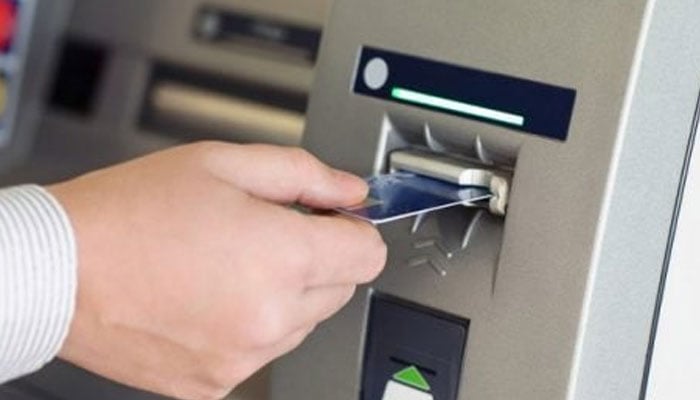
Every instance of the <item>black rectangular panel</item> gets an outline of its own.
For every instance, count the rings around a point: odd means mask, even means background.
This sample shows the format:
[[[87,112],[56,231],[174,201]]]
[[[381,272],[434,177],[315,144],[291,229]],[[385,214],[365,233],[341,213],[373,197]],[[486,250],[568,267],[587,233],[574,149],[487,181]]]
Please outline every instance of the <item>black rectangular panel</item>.
[[[364,47],[361,52],[354,84],[355,93],[432,110],[563,141],[567,139],[576,97],[576,90],[504,75],[369,47]]]
[[[370,305],[363,367],[361,400],[393,400],[398,397],[387,394],[393,389],[393,393],[404,393],[400,400],[424,399],[443,400],[456,400],[458,393],[469,325],[469,321],[385,295],[374,293]]]
[[[252,40],[257,45],[276,45],[278,49],[286,48],[300,52],[311,62],[315,63],[318,53],[322,34],[321,29],[316,29],[268,17],[226,10],[211,6],[206,6],[199,12],[195,25],[195,37],[208,42],[221,43]]]
[[[49,100],[51,107],[64,111],[73,113],[86,117],[92,115],[97,105],[99,91],[108,62],[109,50],[103,45],[95,42],[85,41],[81,39],[69,38],[64,43]]]

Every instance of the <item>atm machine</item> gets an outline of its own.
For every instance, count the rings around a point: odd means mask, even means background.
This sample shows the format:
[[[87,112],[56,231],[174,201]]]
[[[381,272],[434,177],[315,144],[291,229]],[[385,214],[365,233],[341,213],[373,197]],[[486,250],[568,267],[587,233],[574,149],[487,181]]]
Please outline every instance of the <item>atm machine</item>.
[[[700,223],[697,158],[691,158],[696,135],[700,86],[700,3],[693,0],[651,0],[604,2],[485,0],[442,1],[396,0],[337,0],[320,48],[317,75],[313,84],[303,145],[329,163],[366,176],[400,169],[448,181],[455,178],[452,167],[503,178],[496,201],[481,208],[453,208],[380,227],[390,249],[388,269],[378,281],[360,291],[348,307],[318,329],[301,348],[274,364],[268,392],[246,398],[337,400],[503,400],[674,399],[695,397],[695,376],[700,376],[700,330],[692,321],[700,303],[693,283],[700,283],[692,265],[698,259],[691,221]],[[41,120],[28,177],[51,166],[52,179],[192,138],[228,134],[252,101],[262,102],[288,127],[311,81],[307,35],[279,36],[281,20],[303,31],[324,15],[309,1],[77,0],[56,64],[63,79],[45,82],[47,112]],[[0,390],[0,399],[155,399],[61,364]],[[81,89],[66,97],[58,85],[66,79],[83,82]],[[243,81],[252,80],[271,91],[259,100]],[[181,116],[200,106],[192,126]],[[33,55],[19,40],[16,54]],[[46,8],[63,0],[37,0]],[[20,92],[10,83],[7,99]],[[38,83],[26,81],[23,93]],[[54,25],[34,24],[38,31]]]
[[[366,176],[400,170],[454,182],[454,167],[507,177],[506,208],[454,208],[381,226],[389,248],[389,264],[381,279],[360,291],[348,307],[324,325],[299,349],[274,365],[270,399],[397,400],[598,400],[697,398],[700,394],[700,351],[697,318],[698,294],[684,278],[700,284],[693,267],[698,261],[692,226],[677,232],[680,215],[697,215],[698,206],[683,199],[700,181],[687,179],[697,126],[700,85],[700,2],[692,0],[603,1],[497,0],[434,1],[408,0],[340,0],[335,3],[321,49],[319,69],[313,88],[303,146],[330,164]],[[683,242],[684,262],[678,260],[678,241]]]
[[[50,37],[56,54],[49,71],[31,74],[42,77],[42,86],[31,98],[42,106],[44,112],[32,131],[33,154],[22,168],[0,174],[0,182],[53,181],[187,141],[215,139],[244,143],[259,142],[298,146],[303,132],[306,107],[325,19],[331,0],[300,0],[292,2],[280,0],[75,0],[72,8],[63,0],[35,0],[43,10],[59,4],[68,21],[56,32],[42,36],[42,41]]]

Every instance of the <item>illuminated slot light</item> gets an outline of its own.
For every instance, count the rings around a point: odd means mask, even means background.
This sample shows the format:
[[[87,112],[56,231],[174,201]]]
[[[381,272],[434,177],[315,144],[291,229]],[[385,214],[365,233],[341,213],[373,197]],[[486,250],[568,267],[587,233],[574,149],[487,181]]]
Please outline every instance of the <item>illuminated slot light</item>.
[[[470,104],[427,94],[399,87],[394,87],[391,92],[392,97],[399,100],[411,103],[449,111],[493,121],[505,124],[523,127],[525,124],[525,117],[519,115]]]

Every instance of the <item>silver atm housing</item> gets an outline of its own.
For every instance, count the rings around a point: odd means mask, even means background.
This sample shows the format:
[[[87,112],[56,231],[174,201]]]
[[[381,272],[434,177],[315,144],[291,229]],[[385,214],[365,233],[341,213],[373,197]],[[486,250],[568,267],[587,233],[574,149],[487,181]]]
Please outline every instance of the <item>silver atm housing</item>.
[[[471,320],[458,399],[498,400],[613,399],[643,399],[663,283],[685,170],[693,141],[700,83],[700,3],[692,0],[667,0],[624,2],[572,2],[497,0],[468,0],[456,2],[428,2],[417,0],[339,0],[335,4],[322,47],[319,67],[312,93],[303,145],[326,162],[365,175],[387,171],[387,152],[394,148],[427,144],[430,135],[447,151],[473,156],[480,146],[494,156],[495,164],[513,167],[513,185],[506,219],[488,218],[479,227],[468,249],[446,260],[437,248],[427,255],[444,264],[447,275],[443,277],[428,266],[410,268],[406,261],[422,252],[412,245],[416,237],[409,235],[414,221],[398,222],[382,229],[390,250],[387,270],[377,282],[359,292],[348,307],[318,330],[302,348],[275,364],[271,399],[359,399],[368,300],[374,290]],[[434,112],[353,94],[351,88],[361,46],[370,46],[577,89],[577,100],[568,140],[559,142]],[[453,210],[425,221],[417,236],[449,238],[470,217],[467,210]]]

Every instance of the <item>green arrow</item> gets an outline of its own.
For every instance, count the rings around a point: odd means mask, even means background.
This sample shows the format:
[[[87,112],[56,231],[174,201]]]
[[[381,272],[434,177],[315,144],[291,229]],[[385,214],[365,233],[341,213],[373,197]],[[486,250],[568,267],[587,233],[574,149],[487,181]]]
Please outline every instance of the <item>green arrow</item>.
[[[420,372],[417,367],[412,366],[400,371],[393,376],[393,379],[397,381],[416,388],[429,392],[430,388],[429,384]]]

